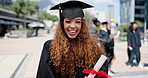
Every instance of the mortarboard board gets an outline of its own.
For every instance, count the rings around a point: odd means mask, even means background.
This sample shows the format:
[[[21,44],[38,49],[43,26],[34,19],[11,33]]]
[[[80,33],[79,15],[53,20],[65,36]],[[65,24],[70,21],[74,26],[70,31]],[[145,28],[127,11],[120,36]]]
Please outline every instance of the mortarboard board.
[[[73,18],[80,17],[84,17],[84,13],[83,13],[82,9],[93,7],[93,6],[90,5],[80,1],[73,1],[75,0],[71,1],[73,0],[62,3],[56,5],[51,8],[50,10],[60,10],[60,20],[62,16],[62,18]]]

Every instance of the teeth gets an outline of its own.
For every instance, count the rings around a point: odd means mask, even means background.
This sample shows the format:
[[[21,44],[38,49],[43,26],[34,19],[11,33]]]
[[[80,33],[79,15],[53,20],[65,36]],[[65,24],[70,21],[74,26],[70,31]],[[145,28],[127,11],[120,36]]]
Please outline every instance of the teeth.
[[[75,31],[68,31],[72,33],[77,32]]]

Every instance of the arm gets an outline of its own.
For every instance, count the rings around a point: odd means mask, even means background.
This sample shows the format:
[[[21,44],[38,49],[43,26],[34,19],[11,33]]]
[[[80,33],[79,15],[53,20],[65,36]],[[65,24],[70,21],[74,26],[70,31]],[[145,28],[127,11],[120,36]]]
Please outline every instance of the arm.
[[[127,34],[127,40],[128,48],[132,47],[131,42],[131,38],[130,31],[128,31]]]
[[[49,45],[51,41],[46,41],[44,44],[44,45],[40,59],[38,70],[36,78],[55,78],[52,70],[51,69],[51,68],[48,64],[49,56],[48,52],[50,51],[48,51]]]
[[[137,35],[138,33],[138,44],[140,48],[141,46],[141,41],[140,32],[139,29]]]

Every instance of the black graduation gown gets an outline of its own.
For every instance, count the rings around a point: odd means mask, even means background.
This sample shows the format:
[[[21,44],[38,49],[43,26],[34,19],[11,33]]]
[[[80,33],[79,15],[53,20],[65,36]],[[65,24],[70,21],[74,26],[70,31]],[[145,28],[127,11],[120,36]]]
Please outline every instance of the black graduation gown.
[[[127,33],[127,37],[128,47],[130,45],[132,47],[140,47],[141,45],[140,36],[139,31],[140,30],[136,29],[134,34],[133,30],[129,30]]]
[[[42,53],[40,59],[38,70],[36,78],[55,78],[54,73],[52,71],[50,66],[48,65],[49,57],[48,51],[49,45],[51,41],[49,40],[50,41],[46,41],[44,44],[44,48],[43,46]]]
[[[106,43],[105,41],[104,47],[105,45],[105,50],[108,57],[108,64],[110,64],[113,58],[114,54],[114,39],[113,38],[109,38],[110,32],[109,31],[107,32],[103,31],[105,30],[100,30],[99,35],[100,38],[105,39]]]
[[[141,45],[141,43],[139,31],[137,28],[134,33],[133,30],[129,30],[127,33],[127,40],[128,46],[130,46],[134,49],[130,50],[128,48],[128,58],[130,59],[127,61],[132,63],[134,59],[134,54],[136,56],[136,60],[138,64],[139,63],[141,58],[140,55],[140,49],[139,49]]]
[[[50,46],[51,40],[49,40],[45,42],[44,45],[40,59],[38,70],[36,77],[37,78],[55,78],[55,75],[54,66],[48,64],[49,59],[50,61],[49,57],[50,59],[49,51],[48,50]],[[76,74],[76,78],[83,78],[89,74],[86,74],[82,73],[83,69],[85,68],[81,67],[76,67],[75,70]],[[107,72],[107,67],[104,65],[101,69],[105,71],[107,74],[108,70]],[[107,78],[103,76],[103,77],[100,78]],[[97,76],[94,78],[99,78]],[[65,77],[68,78],[70,77]]]
[[[38,70],[36,78],[55,78],[55,75],[54,66],[50,66],[48,63],[48,62],[50,59],[49,60],[50,56],[48,52],[50,51],[48,51],[50,43],[51,43],[51,40],[49,40],[45,42],[44,45],[40,59]],[[84,76],[88,75],[83,73],[82,72],[84,68],[80,67],[76,67],[76,69],[75,70],[77,75],[76,78],[84,78]],[[65,77],[68,78],[70,77]]]

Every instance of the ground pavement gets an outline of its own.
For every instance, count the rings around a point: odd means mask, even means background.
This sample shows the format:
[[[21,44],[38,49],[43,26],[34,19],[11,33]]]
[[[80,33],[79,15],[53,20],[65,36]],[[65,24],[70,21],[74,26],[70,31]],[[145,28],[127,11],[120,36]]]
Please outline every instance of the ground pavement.
[[[35,78],[39,61],[40,56],[43,45],[44,42],[49,39],[53,38],[53,34],[42,34],[37,37],[25,38],[4,38],[6,39],[0,38],[0,78]],[[141,57],[142,55],[141,63],[144,67],[143,68],[137,67],[129,67],[124,63],[128,60],[127,59],[126,42],[119,42],[117,41],[115,46],[115,50],[116,60],[112,66],[112,71],[114,71],[116,73],[114,77],[111,78],[146,78],[148,75],[148,67],[147,69],[148,63],[148,52],[147,54],[148,48],[148,43],[143,44],[143,45],[141,48]]]
[[[116,73],[115,76],[111,77],[114,78],[147,78],[148,76],[148,44],[147,42],[143,43],[142,41],[142,47],[140,48],[141,52],[141,60],[140,65],[141,66],[137,67],[136,66],[130,67],[125,64],[128,58],[127,55],[127,43],[125,42],[120,42],[116,41],[115,44],[115,52],[114,50],[116,58],[116,59],[113,65],[112,66],[111,70],[115,72]],[[134,62],[135,63],[136,63],[135,59]]]

